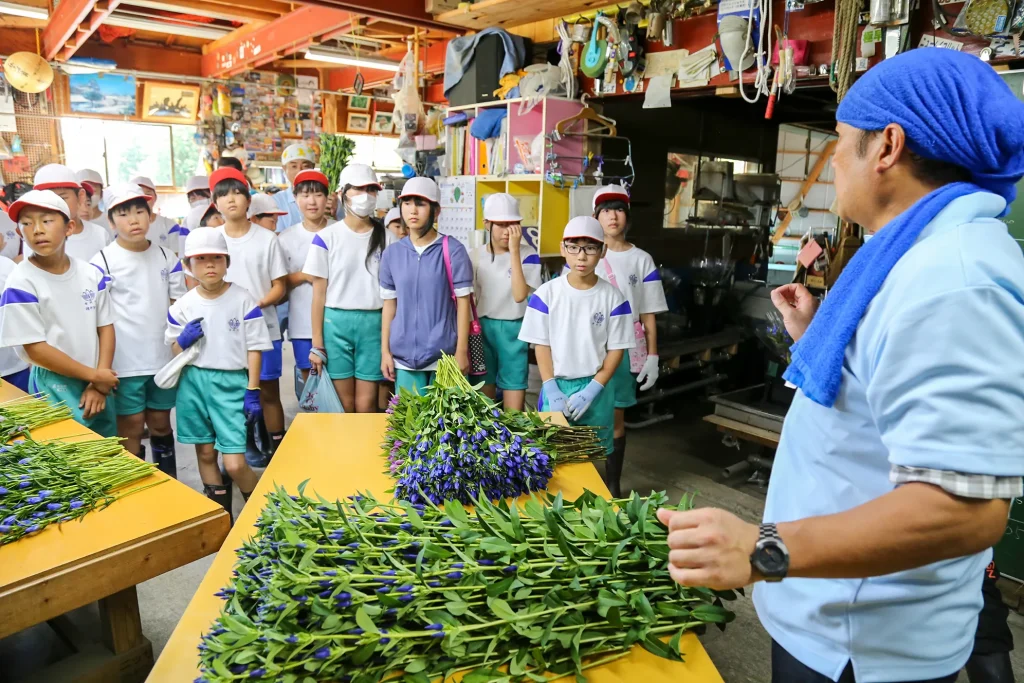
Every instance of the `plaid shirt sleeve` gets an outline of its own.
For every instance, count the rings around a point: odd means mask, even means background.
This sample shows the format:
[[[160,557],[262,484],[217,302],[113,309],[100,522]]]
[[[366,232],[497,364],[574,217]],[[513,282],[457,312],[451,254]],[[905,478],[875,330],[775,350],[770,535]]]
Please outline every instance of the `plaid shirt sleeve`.
[[[937,486],[954,495],[961,497],[979,499],[1011,499],[1024,495],[1024,477],[1014,476],[1001,476],[964,473],[944,470],[893,465],[890,471],[890,481],[897,485],[915,482],[921,482]]]

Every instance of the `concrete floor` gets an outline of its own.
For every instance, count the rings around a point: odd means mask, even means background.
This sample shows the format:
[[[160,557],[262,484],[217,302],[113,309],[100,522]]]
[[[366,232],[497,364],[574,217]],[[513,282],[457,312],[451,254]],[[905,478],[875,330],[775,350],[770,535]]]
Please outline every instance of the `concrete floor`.
[[[726,447],[713,427],[698,418],[711,411],[698,399],[674,406],[676,419],[629,433],[626,465],[623,476],[623,487],[644,492],[664,489],[674,501],[686,493],[696,493],[697,505],[725,508],[754,523],[761,519],[765,494],[760,487],[744,483],[745,475],[722,484],[721,469],[744,458],[750,447]],[[701,639],[726,683],[765,683],[770,680],[770,638],[760,625],[750,599],[741,597],[729,606],[737,616],[724,632],[712,627]],[[161,651],[212,561],[210,556],[138,585],[138,591],[144,633],[151,640],[155,656]],[[0,683],[26,680],[31,670],[66,655],[66,648],[45,623],[0,641]],[[179,480],[201,490],[193,448],[178,444]],[[282,393],[289,422],[298,410],[290,374],[282,380]],[[94,605],[74,612],[71,620],[87,629],[98,620]],[[1024,643],[1024,617],[1012,612],[1010,622],[1017,643]],[[1013,654],[1018,681],[1024,681],[1024,646]],[[237,491],[234,497],[236,513],[242,505]],[[291,367],[292,360],[286,356],[285,368]],[[966,683],[966,676],[962,673],[959,682]]]

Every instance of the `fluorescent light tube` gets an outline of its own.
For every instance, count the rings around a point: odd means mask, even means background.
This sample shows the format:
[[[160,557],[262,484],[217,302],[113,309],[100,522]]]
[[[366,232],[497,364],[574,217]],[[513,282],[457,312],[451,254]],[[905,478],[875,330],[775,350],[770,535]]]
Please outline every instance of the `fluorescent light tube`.
[[[34,19],[47,20],[49,17],[46,7],[36,7],[16,4],[12,2],[0,1],[0,14],[4,14],[25,17]]]
[[[305,58],[309,60],[319,61],[343,65],[356,66],[360,66],[366,68],[397,72],[399,68],[398,62],[368,58],[357,57],[329,51],[311,48],[308,48],[305,53]]]

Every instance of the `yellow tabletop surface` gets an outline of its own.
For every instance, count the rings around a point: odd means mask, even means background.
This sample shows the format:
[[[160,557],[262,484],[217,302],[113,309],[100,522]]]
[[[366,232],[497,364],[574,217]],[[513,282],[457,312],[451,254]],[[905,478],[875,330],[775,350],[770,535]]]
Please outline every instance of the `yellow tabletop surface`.
[[[151,683],[191,681],[199,675],[197,648],[200,637],[219,615],[223,602],[213,594],[229,583],[236,558],[235,551],[252,534],[265,496],[277,484],[293,492],[301,482],[309,478],[306,495],[319,494],[329,500],[339,499],[359,491],[368,491],[382,501],[391,497],[384,492],[393,487],[393,480],[384,473],[385,463],[381,453],[386,414],[350,414],[322,415],[300,414],[291,426],[286,437],[191,601],[147,680]],[[585,672],[590,683],[679,683],[721,683],[722,679],[695,635],[689,632],[681,640],[682,663],[670,662],[635,646],[630,656]],[[592,464],[559,466],[549,484],[549,490],[562,492],[570,499],[576,498],[586,489],[607,497],[609,492]]]
[[[173,479],[118,500],[107,508],[89,513],[79,521],[50,526],[37,534],[0,547],[0,637],[4,636],[112,594],[216,551],[227,534],[230,524],[224,509],[198,492]],[[75,421],[66,420],[34,431],[31,436],[37,440],[60,439],[71,441],[100,437]],[[7,383],[0,385],[0,402],[24,396],[23,392]],[[169,478],[158,471],[137,485]]]

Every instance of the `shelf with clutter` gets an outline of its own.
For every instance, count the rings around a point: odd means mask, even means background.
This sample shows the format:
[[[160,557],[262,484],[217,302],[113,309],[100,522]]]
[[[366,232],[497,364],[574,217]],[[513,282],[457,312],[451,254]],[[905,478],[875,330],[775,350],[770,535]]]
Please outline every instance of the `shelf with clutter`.
[[[601,154],[602,143],[615,137],[614,122],[602,117],[583,100],[544,97],[532,99],[518,98],[449,107],[444,121],[445,177],[441,178],[442,208],[439,224],[441,230],[475,246],[486,241],[482,211],[483,203],[490,194],[509,193],[519,200],[525,237],[544,257],[558,255],[561,232],[570,217],[589,212],[589,202],[596,185],[632,180],[630,155],[615,161],[623,163],[605,171]],[[613,171],[623,175],[609,175]]]

